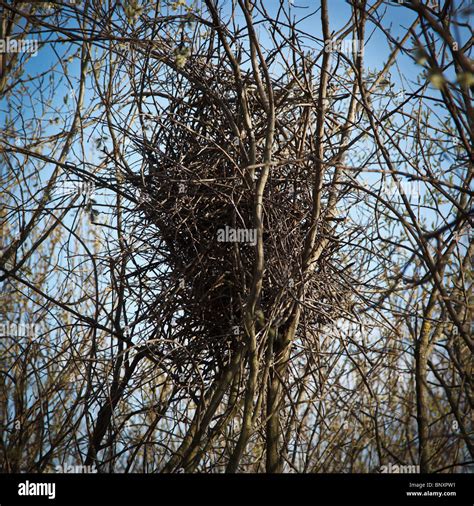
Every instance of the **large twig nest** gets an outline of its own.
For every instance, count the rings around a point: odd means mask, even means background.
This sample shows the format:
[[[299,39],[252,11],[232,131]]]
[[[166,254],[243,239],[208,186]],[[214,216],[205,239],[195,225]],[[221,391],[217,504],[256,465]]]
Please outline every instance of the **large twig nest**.
[[[200,86],[190,84],[183,97],[170,101],[165,113],[156,118],[156,126],[152,141],[139,144],[146,164],[145,172],[129,179],[143,197],[140,207],[146,217],[142,233],[161,254],[160,286],[169,288],[160,292],[154,304],[152,318],[160,321],[171,337],[160,349],[160,355],[175,361],[189,362],[207,364],[207,371],[216,372],[234,348],[242,331],[242,313],[253,275],[255,231],[253,217],[255,197],[255,182],[245,165],[242,148],[248,146],[248,139],[239,140],[226,118],[225,107],[238,119],[240,112],[232,78],[223,81],[222,75],[218,84],[209,77],[209,86],[214,92],[207,96]],[[260,305],[264,314],[283,323],[285,318],[284,309],[296,295],[301,276],[302,255],[312,201],[312,165],[310,161],[296,162],[299,143],[297,138],[299,115],[298,96],[279,104],[274,158],[278,163],[273,167],[264,194],[264,215],[265,275]],[[319,261],[313,278],[307,281],[305,297],[318,302],[319,312],[312,306],[314,321],[321,323],[333,319],[345,296],[344,286],[330,262],[337,262],[338,241],[331,241]],[[250,105],[257,142],[257,160],[261,160],[265,133],[265,115],[257,97],[252,95]],[[319,233],[329,233],[321,224]]]

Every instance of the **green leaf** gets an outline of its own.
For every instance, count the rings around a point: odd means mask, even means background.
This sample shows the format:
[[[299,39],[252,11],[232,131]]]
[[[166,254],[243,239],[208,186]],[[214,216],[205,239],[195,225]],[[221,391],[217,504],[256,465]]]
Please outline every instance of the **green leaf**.
[[[436,88],[440,90],[445,86],[446,81],[441,71],[437,69],[430,69],[430,70],[427,75],[428,79],[432,85]]]
[[[462,72],[457,74],[457,81],[461,86],[462,88],[467,89],[474,85],[474,74],[470,72]]]

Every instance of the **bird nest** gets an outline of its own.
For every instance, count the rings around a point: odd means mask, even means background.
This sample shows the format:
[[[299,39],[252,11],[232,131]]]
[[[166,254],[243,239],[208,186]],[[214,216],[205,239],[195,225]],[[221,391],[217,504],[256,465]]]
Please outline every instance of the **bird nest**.
[[[159,257],[157,270],[155,258],[149,260],[149,271],[154,270],[156,291],[150,302],[150,319],[157,327],[153,350],[187,381],[197,374],[201,377],[216,374],[237,347],[243,335],[243,311],[254,273],[256,231],[254,219],[255,187],[261,168],[247,169],[243,152],[248,146],[248,140],[237,137],[226,117],[229,111],[238,119],[241,113],[229,85],[216,90],[214,80],[214,88],[212,97],[202,91],[202,87],[190,85],[184,96],[170,102],[164,114],[158,115],[152,140],[138,144],[145,162],[141,173],[129,177],[129,181],[140,195],[139,209],[143,218],[134,222],[142,228],[141,234]],[[289,315],[288,308],[302,292],[297,289],[305,282],[304,299],[312,302],[309,320],[323,324],[334,319],[347,296],[346,285],[337,273],[339,242],[332,239],[319,259],[313,277],[302,279],[302,258],[312,204],[313,163],[294,162],[299,143],[289,137],[288,130],[281,121],[276,123],[275,160],[285,161],[271,167],[263,198],[265,268],[262,293],[259,304],[268,325],[284,325]],[[255,96],[249,108],[255,124],[257,160],[263,160],[265,113]],[[288,100],[278,108],[278,117],[289,121],[298,114],[294,101]],[[321,219],[318,234],[329,234]],[[142,277],[150,273],[142,269]]]

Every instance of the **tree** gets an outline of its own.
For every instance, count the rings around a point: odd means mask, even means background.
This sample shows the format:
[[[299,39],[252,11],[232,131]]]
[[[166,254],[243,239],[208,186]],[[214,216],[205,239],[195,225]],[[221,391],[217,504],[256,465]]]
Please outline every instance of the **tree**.
[[[449,472],[472,464],[471,274],[473,79],[467,2],[346,2],[341,15],[325,0],[309,11],[282,0],[272,3],[252,0],[143,3],[132,0],[106,6],[97,1],[34,8],[22,2],[2,2],[2,34],[34,35],[56,60],[51,69],[39,71],[21,57],[4,56],[2,83],[6,122],[2,144],[2,203],[0,225],[8,239],[0,261],[0,280],[13,290],[2,318],[9,320],[16,304],[43,325],[33,344],[8,335],[2,365],[2,423],[9,427],[21,416],[21,436],[9,428],[2,446],[6,470],[47,470],[68,459],[104,471],[181,472],[371,472],[401,466],[418,466],[422,472]],[[373,32],[384,41],[383,61],[375,69],[369,55]],[[394,13],[403,14],[407,27],[390,32]],[[63,100],[56,96],[58,74],[67,85]],[[35,424],[46,419],[48,431],[40,431]]]

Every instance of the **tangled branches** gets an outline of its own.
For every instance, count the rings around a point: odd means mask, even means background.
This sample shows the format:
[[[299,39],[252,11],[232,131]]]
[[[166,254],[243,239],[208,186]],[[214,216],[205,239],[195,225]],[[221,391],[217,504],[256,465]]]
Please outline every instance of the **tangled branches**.
[[[141,239],[161,252],[160,285],[169,287],[167,294],[154,302],[151,318],[175,329],[173,339],[153,348],[157,354],[168,359],[193,376],[197,376],[196,365],[201,363],[199,375],[214,377],[242,342],[244,309],[255,273],[255,251],[257,232],[255,217],[256,191],[263,164],[249,165],[250,159],[263,160],[265,147],[265,106],[258,94],[256,84],[247,81],[240,90],[231,72],[221,72],[217,80],[196,65],[192,68],[199,79],[190,79],[179,95],[169,99],[161,112],[150,118],[156,126],[150,140],[134,140],[146,162],[140,173],[128,175],[129,182],[140,194],[139,208],[145,217],[140,234]],[[315,224],[318,243],[323,236],[328,242],[317,262],[314,276],[308,277],[303,270],[305,242],[311,227],[312,189],[311,185],[314,162],[311,153],[312,137],[302,144],[300,134],[315,118],[306,111],[313,100],[311,90],[277,82],[272,84],[277,96],[273,159],[263,197],[265,268],[262,289],[255,314],[258,330],[264,330],[276,339],[283,331],[303,285],[305,298],[319,302],[312,310],[312,320],[319,323],[331,322],[347,304],[350,294],[337,270],[339,245],[323,214]],[[252,130],[243,128],[243,114],[248,114]],[[140,272],[145,277],[149,274],[146,268]]]

